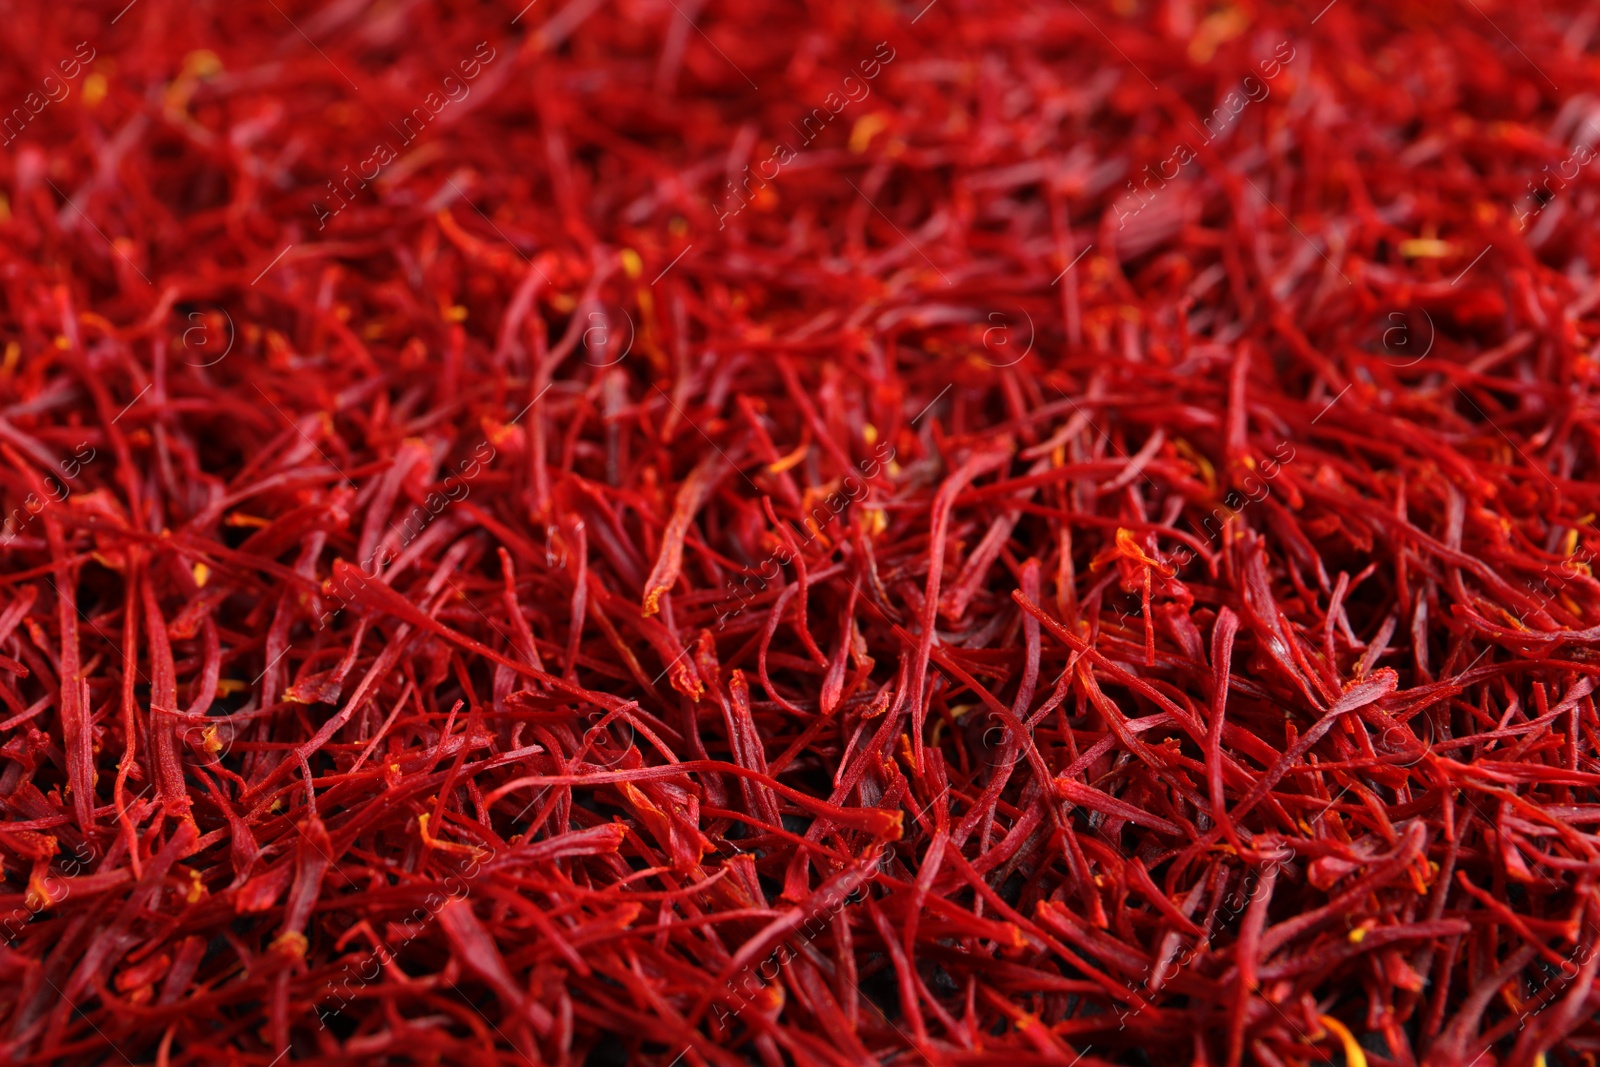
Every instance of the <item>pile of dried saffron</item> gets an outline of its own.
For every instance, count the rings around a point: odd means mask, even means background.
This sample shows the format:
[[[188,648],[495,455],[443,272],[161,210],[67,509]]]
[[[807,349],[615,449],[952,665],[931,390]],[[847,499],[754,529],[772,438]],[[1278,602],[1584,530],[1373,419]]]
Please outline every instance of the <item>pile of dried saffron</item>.
[[[1600,16],[1582,0],[1288,3],[614,0],[220,5],[121,0],[8,9],[0,78],[0,806],[0,1061],[11,1064],[1195,1064],[1593,1065],[1600,1050],[1600,792],[1597,347],[1600,343]]]

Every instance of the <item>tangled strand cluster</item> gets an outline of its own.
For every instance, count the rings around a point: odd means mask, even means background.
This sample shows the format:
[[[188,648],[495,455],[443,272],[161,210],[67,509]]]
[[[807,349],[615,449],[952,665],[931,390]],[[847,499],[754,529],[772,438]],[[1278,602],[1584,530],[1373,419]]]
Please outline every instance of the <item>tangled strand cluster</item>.
[[[69,3],[16,12],[2,84],[25,118],[0,162],[0,488],[7,518],[0,548],[0,1047],[7,1062],[304,1063],[1106,1063],[1589,1064],[1600,1051],[1600,847],[1595,357],[1600,321],[1593,145],[1600,132],[1592,11],[1578,2],[1475,6],[1483,16],[1353,0],[1316,12],[1256,2],[979,5],[615,3],[201,6],[145,0],[115,18]]]

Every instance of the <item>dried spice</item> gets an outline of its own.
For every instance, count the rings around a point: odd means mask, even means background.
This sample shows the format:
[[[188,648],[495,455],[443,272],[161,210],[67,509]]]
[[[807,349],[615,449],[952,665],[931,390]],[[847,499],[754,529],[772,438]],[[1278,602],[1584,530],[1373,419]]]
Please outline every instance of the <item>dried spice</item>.
[[[1593,11],[1571,0],[1449,13],[1348,0],[1314,11],[1258,4],[814,5],[617,4],[192,7],[145,0],[112,14],[36,6],[12,13],[0,230],[0,874],[0,1058],[9,1063],[1099,1063],[1591,1066],[1600,1051],[1600,788],[1595,362],[1600,326],[1591,159],[1600,132]]]

